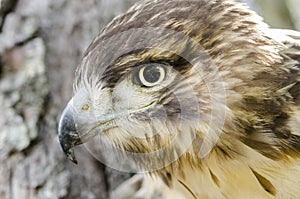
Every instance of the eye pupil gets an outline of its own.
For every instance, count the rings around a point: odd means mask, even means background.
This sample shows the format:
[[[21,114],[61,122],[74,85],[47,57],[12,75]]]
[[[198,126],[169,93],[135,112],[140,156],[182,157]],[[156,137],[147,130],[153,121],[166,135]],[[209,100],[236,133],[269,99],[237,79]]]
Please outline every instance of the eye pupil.
[[[144,72],[143,70],[143,75],[145,80],[150,83],[154,83],[158,81],[160,79],[161,73],[160,68],[156,66],[151,66],[153,65],[145,67]]]
[[[152,87],[157,85],[163,81],[165,77],[165,71],[164,67],[159,64],[150,64],[140,68],[140,69],[138,73],[138,80],[141,84],[142,85],[148,87]]]

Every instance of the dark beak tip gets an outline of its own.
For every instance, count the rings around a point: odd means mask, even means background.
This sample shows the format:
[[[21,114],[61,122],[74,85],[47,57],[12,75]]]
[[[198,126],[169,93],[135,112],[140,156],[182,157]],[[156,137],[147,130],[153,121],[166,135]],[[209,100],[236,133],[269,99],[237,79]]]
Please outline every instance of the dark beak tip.
[[[69,147],[70,146],[63,144],[65,143],[60,142],[62,151],[63,151],[67,158],[75,164],[78,164],[78,162],[75,155],[74,151],[75,150]]]
[[[73,163],[77,165],[78,163],[78,162],[75,156],[74,151],[75,150],[72,150],[68,152],[67,155],[68,159],[72,161]]]

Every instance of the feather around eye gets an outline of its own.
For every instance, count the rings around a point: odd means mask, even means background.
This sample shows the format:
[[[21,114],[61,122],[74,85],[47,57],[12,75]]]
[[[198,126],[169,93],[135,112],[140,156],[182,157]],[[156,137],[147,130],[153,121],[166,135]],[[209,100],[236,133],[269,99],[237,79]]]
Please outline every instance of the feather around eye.
[[[152,87],[157,85],[162,82],[165,78],[166,74],[166,70],[165,70],[164,66],[163,66],[159,64],[148,64],[144,66],[143,66],[140,68],[138,70],[135,74],[135,78],[136,82],[134,82],[142,86],[148,87]]]

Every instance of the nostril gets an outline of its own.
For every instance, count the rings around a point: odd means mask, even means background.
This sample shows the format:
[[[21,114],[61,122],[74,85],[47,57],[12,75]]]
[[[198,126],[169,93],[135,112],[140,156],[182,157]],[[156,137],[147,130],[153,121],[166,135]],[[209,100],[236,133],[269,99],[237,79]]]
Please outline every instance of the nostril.
[[[88,104],[84,104],[81,109],[85,111],[89,110],[90,106]]]

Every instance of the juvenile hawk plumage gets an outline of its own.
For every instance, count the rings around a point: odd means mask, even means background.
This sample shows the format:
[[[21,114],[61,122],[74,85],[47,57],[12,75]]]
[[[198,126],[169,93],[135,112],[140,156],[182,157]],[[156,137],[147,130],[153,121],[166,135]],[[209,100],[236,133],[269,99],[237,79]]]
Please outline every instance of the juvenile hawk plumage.
[[[300,32],[270,29],[258,16],[243,5],[232,0],[140,0],[124,14],[115,18],[95,39],[87,50],[77,70],[74,85],[74,96],[63,113],[59,128],[59,138],[63,149],[72,161],[76,161],[72,148],[97,135],[107,142],[124,151],[136,154],[147,154],[143,157],[131,156],[140,168],[161,179],[172,194],[179,198],[235,199],[256,198],[300,198],[300,48]]]

